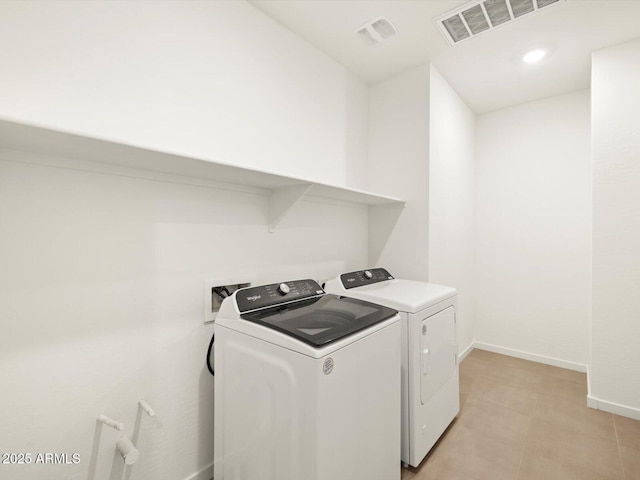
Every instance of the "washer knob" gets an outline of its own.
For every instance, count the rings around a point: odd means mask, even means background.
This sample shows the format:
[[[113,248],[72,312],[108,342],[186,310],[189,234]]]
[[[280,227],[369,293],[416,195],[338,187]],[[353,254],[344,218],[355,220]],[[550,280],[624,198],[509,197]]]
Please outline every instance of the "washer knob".
[[[285,283],[281,283],[278,287],[277,289],[278,293],[279,293],[284,296],[290,292],[290,287]]]
[[[373,274],[368,270],[367,270],[363,272],[365,273],[364,274],[365,278],[369,279],[373,278]]]

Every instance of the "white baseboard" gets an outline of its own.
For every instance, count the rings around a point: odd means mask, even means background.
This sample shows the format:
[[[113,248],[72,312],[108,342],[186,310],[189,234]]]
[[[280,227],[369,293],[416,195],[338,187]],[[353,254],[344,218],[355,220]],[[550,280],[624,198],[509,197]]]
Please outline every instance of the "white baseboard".
[[[591,390],[588,366],[582,364],[530,353],[475,341],[459,356],[462,360],[469,352],[475,348],[514,357],[581,372],[587,372],[587,378],[588,389],[587,400],[587,406],[591,408],[638,420],[640,420],[640,409],[619,404],[600,399],[590,394]]]
[[[458,359],[458,361],[461,362],[474,348],[474,343],[476,342],[472,342],[459,354]]]
[[[212,462],[199,472],[196,473],[184,479],[185,480],[213,480],[213,462]]]
[[[472,344],[474,349],[475,348],[514,357],[563,368],[585,373],[587,372],[587,365],[531,353],[479,342],[476,341]]]
[[[640,420],[640,409],[622,405],[596,398],[589,394],[587,397],[587,405],[591,408],[631,418],[636,420]]]

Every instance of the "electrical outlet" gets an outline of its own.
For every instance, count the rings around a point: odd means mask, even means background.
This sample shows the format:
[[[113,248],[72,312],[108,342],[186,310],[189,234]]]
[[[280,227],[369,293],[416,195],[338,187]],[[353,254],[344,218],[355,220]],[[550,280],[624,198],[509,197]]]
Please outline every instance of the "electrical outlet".
[[[203,283],[203,305],[204,323],[208,323],[214,321],[222,303],[223,299],[213,289],[225,287],[230,294],[241,288],[249,287],[252,282],[247,278],[237,278],[225,277],[227,278],[222,278],[206,280]]]

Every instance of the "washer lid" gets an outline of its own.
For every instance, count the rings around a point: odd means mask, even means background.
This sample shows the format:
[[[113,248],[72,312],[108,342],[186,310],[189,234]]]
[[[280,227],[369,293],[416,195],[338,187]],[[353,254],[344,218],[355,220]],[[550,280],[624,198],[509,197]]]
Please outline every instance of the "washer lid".
[[[393,317],[397,312],[390,308],[353,298],[339,297],[335,295],[324,295],[316,297],[274,306],[240,314],[240,318],[275,330],[306,343],[315,348],[319,348]]]
[[[344,275],[337,281],[333,280],[326,283],[325,288],[329,293],[343,294],[356,298],[384,305],[397,310],[410,313],[416,313],[441,301],[457,295],[456,289],[451,287],[418,281],[400,279],[380,280],[371,279],[373,283],[346,289],[344,283]]]

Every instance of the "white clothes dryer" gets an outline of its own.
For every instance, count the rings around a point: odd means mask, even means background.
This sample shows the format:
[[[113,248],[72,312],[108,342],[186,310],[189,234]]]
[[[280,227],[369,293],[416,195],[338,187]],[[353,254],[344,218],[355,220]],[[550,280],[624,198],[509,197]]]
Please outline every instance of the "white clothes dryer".
[[[380,304],[399,311],[401,318],[402,371],[401,390],[401,457],[404,465],[418,466],[451,422],[459,412],[459,377],[457,347],[457,290],[450,287],[417,281],[396,279],[383,268],[372,269],[345,273],[325,283],[326,292]]]
[[[223,302],[215,322],[214,480],[400,480],[400,473],[400,317],[394,309],[355,299],[326,294],[314,280],[298,280],[237,290]]]

